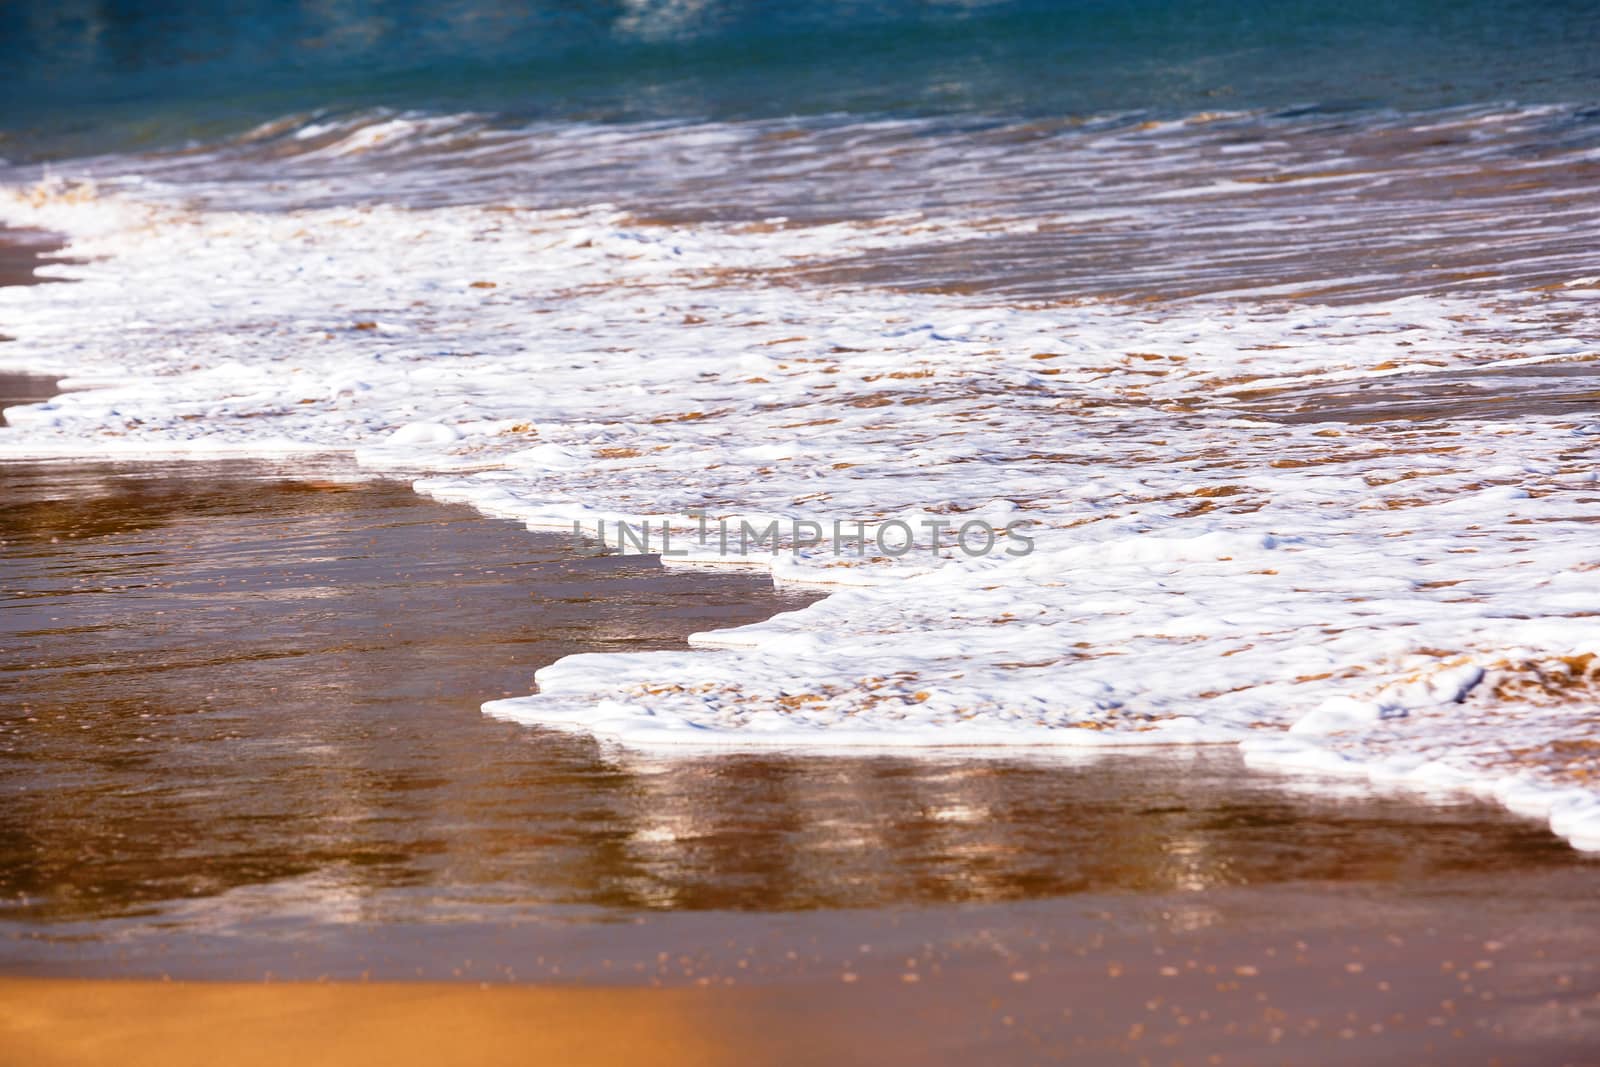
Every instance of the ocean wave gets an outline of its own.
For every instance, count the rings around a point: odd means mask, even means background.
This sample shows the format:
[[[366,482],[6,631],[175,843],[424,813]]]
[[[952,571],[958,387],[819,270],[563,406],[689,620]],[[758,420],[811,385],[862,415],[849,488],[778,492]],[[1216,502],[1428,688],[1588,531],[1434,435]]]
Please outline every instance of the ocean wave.
[[[1600,174],[1600,119],[1582,107],[1543,105],[1368,113],[1330,123],[1323,113],[1201,112],[1170,121],[1123,113],[1072,121],[982,117],[866,120],[848,116],[733,123],[531,123],[479,112],[313,112],[288,116],[220,141],[164,151],[11,168],[4,175],[17,184],[68,176],[153,199],[223,210],[296,210],[327,207],[493,205],[570,211],[608,204],[629,212],[639,226],[726,224],[875,227],[885,218],[919,215],[937,239],[793,264],[795,284],[977,294],[1009,304],[1104,298],[1365,299],[1423,293],[1489,292],[1559,286],[1593,271],[1584,235],[1600,225],[1600,206],[1590,192]]]
[[[1600,13],[1583,0],[1528,0],[1514,7],[1486,0],[1317,6],[1252,0],[1218,2],[1027,0],[766,3],[761,0],[630,0],[626,2],[420,3],[397,0],[381,7],[240,0],[223,11],[111,9],[85,0],[17,0],[0,11],[0,55],[11,90],[0,104],[0,126],[35,150],[56,154],[90,144],[125,146],[247,124],[248,118],[319,106],[488,111],[558,119],[757,119],[838,112],[936,115],[1010,113],[1046,119],[1137,109],[1168,116],[1204,108],[1255,109],[1330,116],[1372,107],[1424,108],[1489,100],[1593,102]]]
[[[698,652],[571,658],[541,672],[539,694],[489,705],[490,714],[651,748],[1047,746],[1245,741],[1254,759],[1481,787],[1519,810],[1544,812],[1577,845],[1600,845],[1580,704],[1529,698],[1530,664],[1587,662],[1600,648],[1592,600],[1595,432],[1587,415],[1507,406],[1470,417],[1314,418],[1284,395],[1424,373],[1597,365],[1592,265],[1566,254],[1548,217],[1477,227],[1496,252],[1536,245],[1554,286],[1528,287],[1512,271],[1450,293],[1149,299],[1090,294],[1047,303],[804,276],[817,265],[1028,236],[1002,229],[1071,215],[1029,199],[860,212],[852,217],[640,219],[642,205],[536,206],[499,194],[480,201],[307,203],[302,193],[350,167],[369,192],[396,171],[311,148],[305,178],[215,172],[216,156],[188,155],[137,183],[107,168],[102,186],[64,182],[7,191],[0,218],[68,234],[75,262],[50,268],[76,284],[0,290],[1,358],[99,386],[8,413],[0,454],[78,456],[353,451],[370,469],[419,475],[419,490],[541,526],[650,521],[693,539],[698,514],[734,521],[1028,520],[1035,552],[974,558],[938,532],[904,556],[783,544],[741,560],[836,592],[804,611],[701,639]],[[975,147],[1052,146],[1041,198],[1087,164],[1080,238],[1117,211],[1143,212],[1130,232],[1167,222],[1173,283],[1181,287],[1210,260],[1179,253],[1198,198],[1147,195],[1213,184],[1232,156],[1222,119],[1169,128],[1019,138],[1017,126],[913,135],[895,123],[814,133],[854,143],[844,173],[903,148],[912,161],[948,150],[952,187]],[[1409,173],[1417,204],[1463,211],[1423,170],[1442,155],[1483,181],[1515,126],[1566,120],[1561,114],[1479,112],[1431,118],[1425,141],[1373,137],[1409,169],[1354,176],[1334,211],[1378,242],[1396,217],[1383,191]],[[798,153],[797,173],[837,160],[774,126],[659,127],[654,151]],[[1264,251],[1285,243],[1273,232],[1330,195],[1300,196],[1292,180],[1224,192]],[[1326,144],[1253,140],[1240,158],[1276,160],[1262,175],[1321,175]],[[1493,164],[1534,189],[1500,188],[1483,202],[1502,211],[1584,164],[1571,160]],[[409,132],[369,116],[369,150],[388,154]],[[1565,189],[1561,220],[1593,209],[1592,185]],[[354,128],[308,135],[323,147],[362,144]],[[1213,170],[1151,169],[1175,151]],[[288,129],[228,149],[248,153],[294,137]],[[582,129],[561,129],[581,153],[597,147]],[[415,131],[420,143],[452,134],[437,125]],[[273,201],[271,182],[306,182]],[[1121,205],[1125,181],[1147,194]],[[1448,232],[1421,241],[1442,255]]]

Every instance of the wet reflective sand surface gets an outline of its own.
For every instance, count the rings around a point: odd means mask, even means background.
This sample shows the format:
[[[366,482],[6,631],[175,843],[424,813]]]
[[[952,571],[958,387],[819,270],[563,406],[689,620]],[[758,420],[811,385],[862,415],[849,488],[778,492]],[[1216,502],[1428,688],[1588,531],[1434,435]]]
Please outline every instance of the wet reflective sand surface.
[[[404,484],[283,480],[235,466],[93,468],[42,465],[0,467],[3,605],[0,609],[0,687],[6,710],[0,741],[0,774],[12,799],[0,820],[0,884],[9,917],[52,920],[148,913],[239,888],[313,876],[364,889],[538,901],[630,902],[627,865],[607,862],[645,796],[582,740],[530,737],[479,715],[482,700],[531,691],[535,669],[569,652],[680,646],[688,632],[753,620],[808,601],[746,576],[666,573],[651,559],[584,558],[571,542],[419,499]]]
[[[61,258],[55,255],[63,246],[63,242],[54,235],[38,231],[0,227],[0,286],[34,284],[50,280],[36,276],[35,268],[44,263]]]
[[[5,409],[10,406],[37,402],[49,399],[59,391],[56,386],[57,379],[47,376],[0,372],[0,427],[5,425]],[[0,251],[5,247],[0,244]]]
[[[1187,891],[1298,880],[1399,880],[1470,870],[1560,868],[1580,863],[1550,834],[1475,803],[1318,796],[1243,771],[1232,751],[1207,749],[1084,759],[722,756],[659,760],[603,749],[585,737],[536,732],[482,717],[482,700],[532,691],[534,669],[572,651],[674,647],[690,632],[755,619],[808,602],[750,576],[662,571],[652,558],[583,557],[583,545],[417,497],[404,484],[280,478],[243,464],[101,467],[42,464],[1,467],[4,601],[0,601],[0,771],[11,799],[0,818],[0,886],[7,921],[48,923],[159,918],[180,928],[207,922],[207,900],[263,914],[303,908],[302,922],[478,920],[558,906],[632,910],[784,910],[1047,898],[1094,890]]]
[[[632,1054],[586,1038],[585,993],[522,988],[468,1004],[448,987],[383,985],[336,996],[320,986],[173,986],[60,984],[58,978],[345,980],[684,987],[682,1062],[799,1062],[842,1053],[875,1062],[970,1062],[970,1056],[1072,1056],[1113,1063],[1135,1050],[1276,1048],[1293,1062],[1468,1062],[1447,1049],[1509,1049],[1554,1064],[1600,1038],[1600,873],[1543,829],[1473,800],[1386,795],[1248,773],[1228,749],[1062,759],[948,753],[934,758],[741,755],[647,758],[483,718],[481,700],[531,689],[534,669],[570,651],[680,646],[688,632],[751,620],[806,603],[746,575],[663,572],[652,559],[584,556],[585,546],[419,498],[403,484],[353,481],[338,463],[295,479],[253,465],[0,465],[0,967],[14,976],[0,1014],[0,1047],[92,1058],[81,1044],[24,1038],[76,1029],[85,1003],[104,1005],[102,1037],[188,1063],[216,1055],[215,1038],[185,1047],[182,1018],[197,1011],[236,1031],[242,1057],[267,1026],[327,1036],[299,1059],[355,1063],[349,1042],[368,1025],[389,1035],[361,1054],[420,1063],[453,1029],[510,1042],[530,1018],[561,1017],[539,1040],[578,1042],[564,1062],[619,1062]],[[649,1019],[681,1007],[619,992],[601,1016]]]
[[[1579,423],[1593,417],[1600,404],[1600,362],[1592,360],[1488,366],[1456,371],[1410,371],[1351,383],[1255,391],[1236,395],[1240,411],[1288,423],[1343,422],[1347,423],[1428,422],[1467,419],[1513,420],[1530,415],[1566,416]]]

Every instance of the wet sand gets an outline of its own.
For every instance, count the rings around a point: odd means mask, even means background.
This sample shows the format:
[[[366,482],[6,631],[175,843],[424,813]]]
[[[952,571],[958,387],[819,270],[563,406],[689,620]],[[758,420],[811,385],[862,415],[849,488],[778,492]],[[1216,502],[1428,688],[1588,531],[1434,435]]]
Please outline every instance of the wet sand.
[[[25,1064],[305,1062],[309,1064],[588,1063],[940,1064],[1066,1062],[1077,1064],[1589,1064],[1600,1041],[1600,932],[1593,900],[1579,913],[1552,914],[1547,905],[1575,888],[1546,881],[1469,879],[1424,893],[1318,888],[1147,898],[1091,897],[965,912],[932,911],[817,913],[788,917],[706,916],[693,931],[654,941],[676,973],[665,988],[642,988],[625,980],[467,983],[226,983],[0,980],[0,1051]]]
[[[39,284],[54,280],[37,276],[36,268],[57,258],[54,254],[64,247],[64,242],[56,235],[40,231],[22,230],[0,226],[0,287]],[[33,402],[49,398],[54,392],[55,379],[43,376],[0,372],[0,427],[5,425],[3,410],[8,404]],[[0,344],[11,339],[4,332],[4,321],[0,318]]]
[[[1369,794],[1341,783],[1254,775],[1226,748],[1107,754],[1099,758],[707,756],[665,762],[483,718],[479,701],[530,687],[533,668],[569,651],[680,646],[684,634],[800,605],[747,575],[663,572],[653,559],[585,556],[590,547],[421,499],[402,484],[359,482],[333,462],[295,477],[253,464],[0,466],[0,951],[0,1063],[419,1062],[1071,1062],[1448,1063],[1582,1063],[1600,1041],[1600,869],[1537,826],[1470,799]]]
[[[0,227],[0,286],[37,284],[56,280],[39,277],[35,272],[38,266],[59,258],[55,254],[64,247],[64,242],[56,235],[41,231]]]
[[[59,391],[57,387],[58,379],[48,376],[0,372],[0,428],[6,425],[4,414],[6,408],[15,405],[41,402],[49,399]]]
[[[308,898],[338,908],[345,884],[428,899],[413,887],[454,887],[491,896],[541,870],[535,901],[561,900],[579,891],[627,898],[590,868],[587,826],[648,802],[583,737],[546,737],[533,748],[528,732],[481,716],[482,700],[531,691],[535,669],[571,652],[682,647],[687,633],[764,618],[810,601],[747,575],[665,572],[654,558],[585,556],[586,546],[418,498],[404,483],[360,483],[337,465],[322,478],[293,480],[247,465],[12,465],[0,466],[0,583],[0,782],[14,798],[0,815],[0,916],[54,921],[145,913],[159,904],[209,899],[243,887],[324,879]]]
[[[1410,422],[1427,422],[1463,419],[1516,419],[1530,415],[1562,416],[1585,420],[1600,412],[1600,363],[1591,359],[1450,371],[1398,373],[1351,383],[1255,391],[1236,395],[1238,410],[1288,424]]]
[[[1591,869],[1544,829],[1461,799],[1421,806],[1402,797],[1342,796],[1247,772],[1231,748],[1075,756],[826,757],[740,754],[659,760],[616,751],[583,736],[532,730],[483,717],[481,701],[533,690],[535,669],[571,652],[681,647],[687,634],[804,606],[816,594],[783,594],[749,574],[664,571],[653,558],[584,555],[591,547],[418,497],[404,484],[354,481],[343,466],[296,479],[250,464],[0,465],[0,696],[0,782],[13,798],[0,813],[0,926],[13,965],[94,956],[94,944],[144,944],[156,919],[163,938],[188,937],[189,974],[253,978],[288,965],[283,928],[335,927],[334,949],[303,977],[370,970],[337,960],[387,952],[380,976],[450,977],[429,958],[450,955],[436,944],[408,953],[403,929],[449,919],[454,933],[596,909],[631,912],[880,908],[1038,899],[1101,891],[1167,892],[1297,881],[1392,881],[1464,870]],[[32,923],[77,947],[35,956]],[[231,934],[214,953],[199,949],[220,924]]]
[[[0,974],[0,1064],[56,1064],[817,1063],[1025,1063],[1584,1064],[1600,1046],[1600,884],[1596,867],[1536,826],[1463,798],[1376,796],[1339,784],[1251,775],[1229,750],[1124,753],[1083,759],[722,756],[656,761],[482,718],[480,700],[531,688],[534,668],[572,651],[678,647],[691,630],[735,624],[806,603],[741,574],[685,575],[419,499],[401,484],[357,482],[336,460],[319,473],[242,464],[0,465]],[[1417,375],[1342,396],[1250,398],[1292,418],[1458,417],[1497,410],[1481,383]],[[1587,385],[1579,367],[1499,374],[1527,403],[1582,404],[1543,385]],[[50,377],[3,376],[0,403],[48,398]]]
[[[479,990],[468,986],[270,986],[0,981],[0,1053],[36,1067],[101,1063],[125,1065],[276,1065],[288,1062],[335,1065],[545,1064],[731,1064],[767,1061],[784,1050],[779,1038],[728,1027],[738,1016],[732,1004],[741,998],[720,993],[518,989]]]

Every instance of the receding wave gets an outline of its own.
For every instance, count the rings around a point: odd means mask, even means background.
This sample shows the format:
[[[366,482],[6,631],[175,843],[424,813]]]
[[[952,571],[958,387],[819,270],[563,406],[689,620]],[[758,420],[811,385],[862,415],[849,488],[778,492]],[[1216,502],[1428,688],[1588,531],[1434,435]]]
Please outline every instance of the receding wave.
[[[516,122],[485,113],[363,112],[299,114],[264,123],[236,137],[166,152],[109,155],[72,164],[73,174],[220,208],[277,209],[380,203],[413,207],[504,204],[548,209],[614,205],[643,225],[871,223],[900,216],[960,224],[929,226],[926,240],[799,265],[788,276],[807,284],[974,293],[1005,302],[1204,296],[1340,301],[1423,293],[1488,292],[1570,285],[1595,272],[1587,235],[1600,228],[1600,109],[1550,106],[1458,108],[1417,113],[1205,112],[1166,122],[1123,113],[1084,120],[819,118],[728,123],[632,123]],[[20,182],[63,168],[14,168]]]

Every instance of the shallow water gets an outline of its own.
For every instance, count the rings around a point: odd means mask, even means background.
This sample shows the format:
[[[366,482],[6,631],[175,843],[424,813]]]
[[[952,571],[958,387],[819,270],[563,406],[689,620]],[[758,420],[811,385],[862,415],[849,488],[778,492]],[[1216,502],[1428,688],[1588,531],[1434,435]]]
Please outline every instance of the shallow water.
[[[0,373],[0,428],[6,425],[4,414],[7,407],[44,401],[58,393],[57,379],[48,376],[21,374]]]
[[[1410,672],[1407,648],[1479,659],[1551,706],[1423,709],[1392,726],[1401,748],[1491,768],[1499,757],[1592,785],[1591,706],[1522,661],[1588,634],[1594,265],[1599,134],[1593,4],[1204,5],[652,3],[508,6],[244,5],[217,19],[26,2],[0,10],[0,46],[19,89],[0,102],[0,212],[75,237],[78,284],[0,293],[6,360],[130,385],[14,419],[19,448],[370,446],[400,469],[491,471],[443,490],[514,514],[553,501],[619,509],[976,509],[1001,496],[1094,551],[979,595],[896,591],[812,626],[863,651],[837,660],[695,652],[664,675],[681,689],[721,655],[738,697],[673,721],[738,744],[722,713],[822,691],[834,733],[895,723],[916,700],[1053,715],[1040,741],[1143,707],[1278,732],[1353,672]],[[444,1061],[426,1039],[463,1030],[502,1048],[538,1004],[589,1048],[596,1028],[691,1034],[735,1062],[1195,1061],[1587,1063],[1600,1045],[1597,861],[1483,802],[1247,772],[1231,749],[830,757],[782,753],[659,759],[482,716],[482,700],[531,689],[534,669],[567,652],[682,647],[684,635],[803,604],[745,576],[672,572],[432,502],[332,464],[287,472],[246,465],[0,467],[0,973],[38,977],[405,980],[364,987],[13,981],[0,988],[0,1058],[44,1062],[82,1037],[169,1056],[197,1017],[258,1053],[260,1019],[359,1055]],[[424,419],[464,429],[445,451],[381,454],[397,428]],[[525,986],[714,986],[686,1024],[649,991]],[[1192,533],[1234,547],[1157,568],[1128,565]],[[462,983],[523,985],[463,1026]],[[31,281],[42,243],[0,250],[0,284]],[[45,396],[52,380],[0,379],[0,401]],[[1528,492],[1507,509],[1473,505],[1483,483]],[[214,1033],[199,1062],[245,1059]],[[585,714],[608,690],[565,694]],[[1377,426],[1309,432],[1325,418]]]
[[[317,1035],[310,1053],[361,1064],[446,1054],[439,1035],[459,1025],[493,1048],[548,1013],[539,1042],[570,1042],[601,1063],[586,1011],[667,1021],[686,1011],[705,1055],[787,1064],[870,1055],[874,1063],[969,1063],[974,1053],[1019,1062],[1049,1052],[1109,1064],[1134,1051],[1277,1049],[1321,1062],[1469,1062],[1466,1052],[1562,1064],[1596,1039],[1595,865],[1540,827],[1469,799],[1373,794],[1341,783],[1248,773],[1230,748],[1061,758],[948,754],[937,758],[738,755],[648,760],[574,736],[521,728],[480,715],[480,700],[531,688],[533,669],[567,652],[681,646],[685,633],[762,617],[807,601],[740,574],[663,572],[650,557],[592,557],[581,544],[423,499],[398,482],[353,481],[341,461],[287,472],[244,463],[0,466],[0,972],[50,978],[329,979],[543,985],[462,1006],[446,987],[10,983],[0,1019],[0,1049],[78,1060],[85,1006],[104,1013],[103,1039],[195,1061]],[[718,987],[715,999],[631,1001],[622,986]],[[187,1038],[197,1014],[226,1027],[202,1048]]]
[[[482,718],[480,701],[532,690],[534,669],[570,652],[680,646],[687,632],[758,619],[809,600],[744,576],[665,573],[651,559],[588,558],[567,541],[422,500],[402,484],[282,479],[243,466],[107,467],[49,465],[0,469],[4,638],[0,682],[7,714],[0,750],[8,794],[2,884],[13,915],[45,919],[122,914],[253,884],[328,873],[376,888],[462,889],[520,882],[534,853],[548,873],[528,889],[536,900],[604,890],[583,873],[589,848],[617,831],[582,832],[608,807],[604,787],[616,777],[583,742],[548,737],[531,749],[518,730]]]
[[[0,815],[0,913],[13,939],[68,924],[73,939],[114,940],[154,923],[169,946],[211,931],[219,918],[289,936],[329,924],[452,924],[488,930],[513,919],[728,909],[762,912],[1016,901],[1115,891],[1164,893],[1303,882],[1393,883],[1505,871],[1593,870],[1544,829],[1471,801],[1371,796],[1246,773],[1229,748],[1096,759],[717,756],[655,761],[602,747],[583,737],[529,730],[481,716],[481,701],[533,690],[533,670],[569,652],[680,647],[686,634],[761,618],[812,599],[739,574],[662,571],[652,557],[592,557],[581,544],[422,499],[401,483],[356,481],[332,461],[320,477],[291,478],[250,464],[0,466],[0,707],[0,780],[9,799]],[[229,965],[247,974],[254,962],[244,953]]]
[[[1600,407],[1600,363],[1592,361],[1504,366],[1455,371],[1410,371],[1354,383],[1346,382],[1318,387],[1282,388],[1237,394],[1238,410],[1288,423],[1346,422],[1350,423],[1439,422],[1462,419],[1513,419],[1539,415],[1565,417],[1586,422]]]
[[[72,163],[0,167],[0,178],[20,185],[63,174],[187,207],[278,211],[374,204],[413,210],[467,205],[551,209],[614,205],[628,214],[616,225],[654,237],[668,227],[734,226],[784,231],[831,224],[902,231],[890,244],[839,255],[815,254],[796,244],[796,263],[755,272],[731,262],[721,282],[775,281],[851,301],[863,287],[975,297],[990,305],[1190,299],[1351,303],[1412,295],[1497,294],[1560,289],[1593,271],[1586,236],[1600,221],[1595,198],[1600,111],[1581,104],[1514,106],[1497,102],[1425,112],[1203,111],[1165,122],[1124,114],[1063,118],[1000,116],[783,118],[711,123],[551,123],[475,113],[374,110],[283,115],[234,137],[169,150],[92,156]]]

